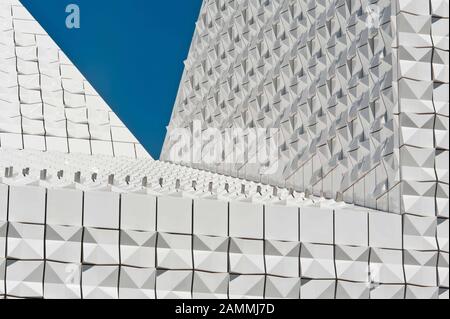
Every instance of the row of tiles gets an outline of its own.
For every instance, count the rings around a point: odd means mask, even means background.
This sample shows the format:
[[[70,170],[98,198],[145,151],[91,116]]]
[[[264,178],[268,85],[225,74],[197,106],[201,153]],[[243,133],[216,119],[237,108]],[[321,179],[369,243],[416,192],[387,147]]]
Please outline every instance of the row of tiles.
[[[448,218],[426,217],[403,215],[358,209],[328,209],[311,206],[302,208],[279,205],[264,205],[260,203],[241,201],[226,201],[214,199],[194,199],[168,195],[162,196],[129,193],[125,194],[103,191],[84,192],[70,189],[48,189],[31,186],[12,186],[0,185],[0,220],[19,223],[26,223],[80,226],[109,229],[126,229],[144,231],[157,231],[172,233],[238,237],[242,238],[284,240],[326,244],[338,243],[345,245],[368,246],[384,248],[401,249],[405,244],[405,237],[408,248],[423,250],[432,250],[437,248],[436,237],[446,241],[440,243],[441,249],[448,249]]]
[[[129,267],[101,266],[86,266],[82,267],[49,262],[45,263],[35,262],[16,262],[8,265],[8,279],[3,282],[0,278],[0,296],[6,292],[8,298],[20,298],[77,299],[81,298],[90,299],[119,298],[130,299],[163,299],[188,298],[201,299],[208,298],[235,299],[256,298],[327,299],[340,298],[347,299],[351,298],[360,299],[399,299],[436,298],[448,299],[448,288],[430,287],[423,287],[411,285],[389,285],[374,283],[357,283],[339,280],[317,280],[294,278],[281,278],[273,276],[216,274],[197,271],[178,271],[147,269],[141,269]],[[23,273],[34,273],[27,280],[23,280]]]

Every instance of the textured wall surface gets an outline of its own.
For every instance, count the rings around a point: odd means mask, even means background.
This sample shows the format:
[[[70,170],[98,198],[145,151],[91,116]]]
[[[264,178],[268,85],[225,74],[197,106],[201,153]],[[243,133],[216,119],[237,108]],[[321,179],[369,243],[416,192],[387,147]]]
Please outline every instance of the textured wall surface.
[[[379,2],[278,0],[204,1],[170,128],[190,128],[196,119],[206,128],[277,127],[277,133],[270,137],[279,140],[279,171],[271,176],[260,176],[255,166],[180,165],[146,158],[135,140],[122,141],[123,133],[131,136],[92,89],[62,53],[16,1],[0,0],[0,110],[0,297],[13,298],[449,298],[448,109],[448,0]],[[98,125],[106,127],[111,137],[103,139],[93,133]],[[169,155],[172,141],[167,138],[162,159]],[[92,111],[108,114],[100,124]],[[56,81],[58,89],[47,87]]]
[[[151,160],[109,160],[105,157],[69,154],[49,154],[27,151],[1,151],[0,156],[0,170],[14,163],[14,173],[0,179],[0,296],[11,298],[302,298],[448,298],[449,276],[448,218],[422,214],[396,214],[372,210],[280,189],[275,193],[271,187],[231,178],[220,179],[219,175]],[[103,163],[94,180],[87,173],[92,165]],[[72,172],[77,166],[82,173],[80,182],[74,182]],[[144,173],[151,177],[146,187],[141,184]],[[63,175],[56,172],[67,162]],[[29,167],[25,177],[19,167]],[[49,167],[43,176],[40,167]],[[133,172],[130,180],[123,174]],[[193,178],[199,183],[191,184]]]
[[[422,213],[426,211],[433,215],[448,217],[449,213],[449,0],[433,0],[431,1],[396,1],[394,10],[395,16],[394,61],[396,66],[394,89],[396,98],[394,111],[397,124],[400,129],[399,140],[400,178],[402,182],[391,194],[395,197],[400,196],[400,200],[391,202],[389,209],[395,212]],[[382,197],[379,202],[386,204],[387,197]]]
[[[140,157],[149,155],[119,119],[43,29],[17,0],[0,0],[0,148],[31,149],[92,154],[104,154],[114,156]]]
[[[280,0],[212,1],[206,0],[202,8],[170,124],[170,128],[189,128],[195,120],[201,121],[203,129],[213,126],[223,130],[230,127],[253,127],[278,128],[278,133],[269,137],[277,142],[278,150],[278,170],[275,174],[266,176],[260,174],[255,164],[203,166],[199,167],[223,173],[303,190],[308,189],[318,195],[334,198],[339,191],[347,201],[371,208],[377,208],[377,199],[385,194],[399,182],[396,130],[393,114],[393,99],[392,76],[393,72],[392,45],[391,1],[340,1]],[[168,160],[173,141],[167,138],[161,159]]]
[[[448,0],[344,1],[313,1],[305,0],[267,1],[250,0],[246,1],[204,1],[169,128],[193,128],[193,121],[200,121],[203,129],[214,126],[224,132],[229,128],[277,128],[277,133],[268,137],[278,145],[277,163],[251,164],[252,152],[248,154],[249,163],[208,165],[203,163],[185,164],[226,174],[312,192],[330,198],[342,194],[346,202],[390,212],[430,212],[448,216],[448,176],[449,122],[448,118],[449,62]],[[170,151],[177,141],[168,133],[161,159],[171,160]],[[277,174],[263,175],[259,169],[278,164]]]

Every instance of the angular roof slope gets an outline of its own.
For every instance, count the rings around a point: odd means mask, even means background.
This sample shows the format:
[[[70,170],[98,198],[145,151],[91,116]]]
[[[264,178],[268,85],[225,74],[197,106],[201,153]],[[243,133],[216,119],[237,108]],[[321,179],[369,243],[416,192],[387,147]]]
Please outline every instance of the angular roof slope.
[[[95,90],[28,11],[16,0],[2,0],[0,4],[0,148],[31,149],[46,151],[57,151],[67,153],[81,153],[97,155],[122,156],[134,158],[150,157],[137,140]]]

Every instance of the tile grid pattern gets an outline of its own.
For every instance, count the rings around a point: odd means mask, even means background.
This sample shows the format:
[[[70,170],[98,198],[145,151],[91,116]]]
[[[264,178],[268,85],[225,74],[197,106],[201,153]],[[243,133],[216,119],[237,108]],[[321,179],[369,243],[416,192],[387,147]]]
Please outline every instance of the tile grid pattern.
[[[393,11],[395,15],[393,55],[395,71],[394,76],[394,114],[399,132],[400,184],[389,195],[399,199],[396,206],[391,206],[391,211],[407,215],[404,225],[411,234],[419,229],[425,230],[425,223],[421,227],[417,222],[421,216],[440,227],[448,227],[449,195],[449,77],[449,1],[442,0],[422,1],[401,0],[393,2]],[[430,247],[407,247],[406,260],[422,260],[431,255]],[[439,254],[436,261],[438,265],[448,265],[448,256]],[[445,245],[436,234],[438,249],[445,249]],[[379,200],[385,203],[389,200],[385,197]],[[442,273],[438,273],[438,280],[442,279]]]
[[[399,129],[400,161],[400,176],[401,182],[392,193],[397,204],[390,209],[398,213],[419,214],[427,211],[432,215],[448,217],[449,207],[448,201],[449,193],[449,7],[449,0],[418,1],[404,0],[394,2],[395,22],[395,33],[393,53],[396,72],[394,77],[395,97],[394,111],[397,125]],[[388,197],[383,197],[380,201],[386,203]]]
[[[179,195],[120,194],[106,191],[81,191],[70,189],[46,189],[34,186],[7,186],[1,183],[0,236],[0,296],[25,298],[189,298],[217,297],[222,298],[404,298],[448,298],[448,219],[438,223],[436,218],[368,211],[285,206],[241,201],[226,201],[186,198]],[[59,213],[69,205],[71,212]],[[30,199],[27,204],[21,200],[25,195]],[[33,214],[29,214],[29,207],[34,207]]]
[[[234,126],[278,126],[286,144],[281,151],[285,165],[279,175],[264,182],[301,189],[312,183],[312,192],[333,198],[339,184],[345,185],[344,199],[369,208],[362,208],[260,183],[251,166],[240,168],[242,175],[225,169],[225,173],[258,180],[258,183],[162,162],[110,157],[128,154],[129,148],[119,155],[115,144],[129,131],[112,132],[118,120],[97,94],[20,4],[14,0],[3,0],[0,6],[0,48],[0,97],[0,147],[51,149],[49,132],[61,129],[48,124],[56,119],[47,116],[55,106],[64,110],[65,136],[55,136],[70,141],[54,150],[66,152],[72,138],[79,151],[96,156],[51,152],[0,150],[0,169],[6,169],[0,180],[0,296],[7,298],[197,298],[209,297],[230,298],[449,298],[448,252],[448,97],[443,90],[448,89],[448,0],[414,1],[336,1],[280,0],[204,1],[192,47],[178,101],[185,110],[174,109],[174,119],[200,119],[204,125],[215,125],[234,112],[249,84],[264,93],[245,100],[250,110],[231,119]],[[113,153],[95,141],[90,111],[108,112],[108,143],[112,143]],[[228,67],[248,43],[248,60],[239,62],[248,76],[244,82],[241,70],[230,72],[239,79],[228,78]],[[380,8],[380,26],[374,30],[367,27],[369,4]],[[290,118],[291,90],[295,90],[300,111]],[[21,146],[10,138],[19,114]],[[309,164],[301,163],[304,145],[315,152]],[[291,61],[277,61],[292,48],[300,53]],[[337,155],[336,140],[348,147],[338,151],[350,156],[344,160]],[[48,90],[43,80],[58,82],[58,90]],[[203,104],[202,96],[209,96],[208,84],[216,95]],[[289,80],[298,75],[297,88]],[[36,118],[31,109],[43,111]],[[14,113],[14,103],[18,105],[18,114]],[[278,72],[268,75],[268,68]],[[94,107],[89,95],[95,96]],[[79,181],[73,178],[80,171]]]
[[[0,4],[0,148],[29,149],[92,154],[103,154],[111,156],[148,157],[148,155],[139,143],[104,101],[48,35],[21,4],[16,0],[3,0]]]
[[[194,121],[199,121],[203,130],[209,127],[219,128],[224,135],[227,128],[277,128],[278,133],[268,138],[277,145],[278,159],[266,166],[279,165],[276,174],[265,176],[260,171],[265,165],[253,164],[250,160],[257,155],[248,151],[246,163],[209,165],[193,163],[187,165],[225,174],[285,187],[293,187],[300,191],[308,189],[317,196],[336,197],[337,193],[343,194],[347,202],[375,209],[391,210],[388,201],[377,202],[379,198],[387,199],[389,191],[399,184],[398,146],[395,142],[398,134],[394,126],[392,76],[393,72],[392,49],[391,1],[345,1],[277,0],[271,1],[249,0],[205,0],[200,15],[172,116],[161,159],[171,161],[170,152],[177,141],[170,138],[171,130],[177,128],[192,128]],[[206,155],[208,143],[204,141],[201,152]],[[395,208],[396,197],[392,202]]]

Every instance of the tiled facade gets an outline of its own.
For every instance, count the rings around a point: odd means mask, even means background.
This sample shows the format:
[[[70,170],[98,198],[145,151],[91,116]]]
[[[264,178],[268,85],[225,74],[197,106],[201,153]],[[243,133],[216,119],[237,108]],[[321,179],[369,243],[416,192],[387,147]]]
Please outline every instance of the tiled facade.
[[[147,153],[105,102],[48,35],[21,4],[18,0],[1,0],[0,5],[0,148],[26,149],[91,154],[103,154],[111,156],[148,157]]]
[[[17,151],[13,154],[3,151],[0,155],[1,169],[14,158],[23,158],[14,168],[29,167],[28,175],[24,176],[20,170],[0,179],[0,236],[1,294],[6,297],[43,298],[351,298],[448,298],[448,217],[391,213],[362,208],[322,198],[308,197],[300,193],[223,176],[223,181],[215,174],[151,160],[132,160],[118,159],[96,173],[94,182],[89,172],[88,157],[95,164],[105,158],[86,155],[47,154],[40,163],[33,158],[43,154],[32,151]],[[60,179],[57,168],[69,158],[77,158],[74,165],[85,163],[79,182],[74,182],[73,169],[69,165]],[[131,172],[133,167],[140,169],[129,179],[119,171]],[[52,167],[43,176],[37,167]],[[118,171],[113,180],[108,173]]]
[[[11,201],[15,193],[36,193],[36,201],[55,196],[54,191],[33,186],[13,187],[2,187],[2,192],[10,192],[8,219],[1,222],[2,237],[2,293],[10,297],[57,298],[165,298],[180,297],[237,298],[248,297],[263,298],[361,298],[448,297],[448,219],[438,224],[434,218],[390,214],[381,212],[309,207],[301,208],[278,205],[260,205],[251,217],[245,208],[252,205],[243,201],[237,211],[231,208],[233,203],[225,203],[223,212],[218,211],[229,225],[224,232],[193,227],[200,222],[202,205],[213,200],[139,194],[117,194],[106,192],[83,192],[71,189],[58,190],[58,199],[52,199],[52,204],[36,209],[35,202],[29,201],[26,205],[42,218],[41,224],[27,218],[17,218],[22,202]],[[78,220],[52,220],[50,211],[65,209],[65,198],[78,198]],[[95,222],[88,222],[90,209],[102,210],[105,204],[115,207],[116,218],[99,219]],[[296,222],[289,224],[291,238],[273,235],[284,229],[285,220],[279,218],[268,223],[263,223],[273,213],[287,216]],[[133,226],[118,222],[134,218],[142,212],[148,215],[148,222]],[[171,203],[169,209],[184,203],[185,211],[157,209],[156,201]],[[231,225],[240,224],[242,217],[248,218],[250,227],[236,232]],[[129,206],[142,201],[150,202],[152,206],[140,206],[142,211],[129,210]],[[173,219],[171,223],[164,222],[164,217]],[[185,219],[176,222],[174,215]],[[93,197],[93,201],[87,202],[86,197]]]
[[[281,141],[278,173],[270,176],[254,175],[260,167],[181,165],[151,159],[132,135],[17,0],[0,0],[0,298],[234,298],[327,298],[402,298],[449,299],[448,99],[448,0],[415,1],[235,0],[204,1],[170,127],[189,127],[197,119],[206,127],[276,127]],[[162,157],[166,160],[172,143],[167,138]]]
[[[431,216],[448,217],[449,207],[449,46],[449,1],[435,0],[431,1],[394,1],[396,28],[394,40],[393,58],[397,67],[394,76],[395,97],[394,112],[399,132],[400,183],[393,192],[396,199],[400,195],[400,201],[388,200],[386,196],[379,198],[380,208],[385,210],[388,201],[392,202],[389,206],[389,210],[398,213],[425,214],[427,210]]]
[[[287,0],[262,1],[256,0],[204,0],[169,127],[172,131],[179,128],[193,130],[195,120],[199,122],[203,131],[211,127],[218,128],[225,137],[228,128],[275,128],[277,133],[267,137],[277,146],[277,156],[269,163],[259,164],[252,161],[263,144],[248,150],[244,163],[228,164],[226,151],[218,163],[214,165],[187,161],[182,163],[194,167],[312,193],[327,198],[343,197],[346,202],[394,213],[406,212],[437,215],[448,214],[448,171],[449,129],[448,125],[449,55],[448,0],[343,1]],[[178,141],[169,130],[162,154],[162,160],[173,160],[171,150]],[[200,158],[208,156],[208,139],[201,141]],[[272,165],[279,167],[275,174],[264,175],[264,170]],[[194,140],[191,145],[180,152],[194,152]]]
[[[349,202],[376,209],[377,199],[385,194],[398,183],[398,149],[393,110],[394,94],[392,84],[393,75],[391,1],[346,1],[280,0],[214,1],[205,0],[201,11],[170,124],[170,129],[192,127],[193,121],[199,120],[203,128],[216,127],[223,131],[228,128],[274,128],[278,130],[269,137],[276,146],[278,154],[272,161],[261,166],[251,161],[256,155],[248,151],[246,162],[233,165],[220,164],[214,165],[197,164],[196,167],[299,190],[335,199],[338,192]],[[170,152],[175,140],[170,139],[170,130],[163,150],[162,159],[171,161]],[[277,173],[264,175],[263,170],[273,165],[277,166]],[[206,140],[201,151],[206,153]]]

